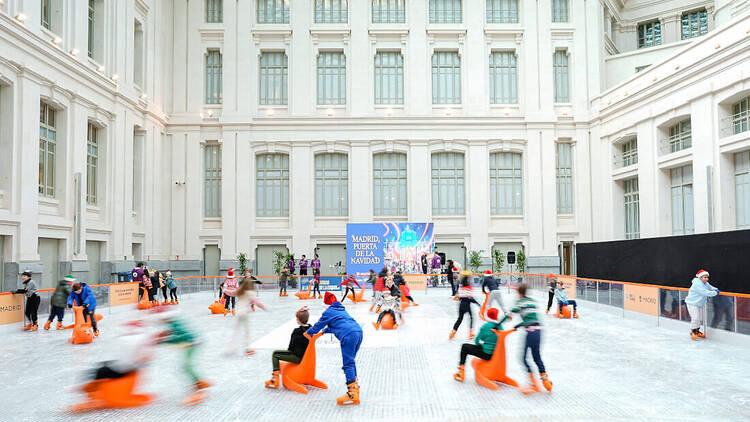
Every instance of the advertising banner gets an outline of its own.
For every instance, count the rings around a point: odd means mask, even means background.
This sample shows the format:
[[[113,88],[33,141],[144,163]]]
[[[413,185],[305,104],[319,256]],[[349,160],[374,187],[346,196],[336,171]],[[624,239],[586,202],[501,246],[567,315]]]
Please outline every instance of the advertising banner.
[[[558,276],[557,279],[558,281],[563,283],[566,292],[569,299],[576,299],[576,278],[574,277]]]
[[[319,288],[320,292],[322,293],[326,291],[338,292],[341,291],[339,284],[342,280],[341,277],[329,277],[321,276]],[[300,277],[300,290],[307,290],[309,287],[309,285],[312,281],[312,277]]]
[[[422,255],[434,251],[434,223],[353,223],[347,225],[347,263],[346,270],[348,274],[365,275],[371,269],[378,273],[385,265],[392,273],[400,269],[403,273],[421,273],[420,259]]]
[[[422,275],[403,275],[404,279],[406,283],[410,290],[426,290],[426,277]]]
[[[132,283],[116,283],[109,286],[110,292],[109,290],[110,307],[119,306],[129,304],[135,304],[138,300],[138,282]]]
[[[624,309],[654,316],[658,316],[658,298],[659,290],[658,288],[643,286],[637,286],[625,284],[623,287],[624,289]]]
[[[24,295],[20,294],[6,294],[4,295],[0,295],[0,325],[19,322],[24,322],[23,305]]]

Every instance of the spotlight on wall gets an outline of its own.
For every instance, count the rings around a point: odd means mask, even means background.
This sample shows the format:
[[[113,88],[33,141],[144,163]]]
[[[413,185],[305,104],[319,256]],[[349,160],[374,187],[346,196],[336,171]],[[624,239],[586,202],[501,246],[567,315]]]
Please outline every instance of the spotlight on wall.
[[[105,66],[101,65],[99,65],[97,70],[100,72],[104,72],[105,70]]]
[[[504,108],[504,115],[506,116],[510,116],[511,112],[511,110],[506,108],[505,110]]]
[[[23,23],[27,18],[28,17],[25,13],[21,12],[15,16],[15,19],[19,22]]]
[[[385,111],[386,116],[392,116],[393,112],[393,109],[391,108],[387,108]]]
[[[211,110],[207,110],[206,112],[206,116],[210,118],[211,117],[213,116],[213,111]]]
[[[274,109],[273,108],[270,108],[266,109],[266,115],[269,117],[273,116],[275,113]]]
[[[70,50],[70,54],[73,56],[77,56],[79,52],[80,51],[76,48],[74,48]]]
[[[51,41],[55,44],[58,45],[62,43],[62,38],[61,38],[58,36],[57,36]]]
[[[332,108],[328,108],[326,111],[327,115],[328,116],[330,117],[334,115],[334,110]]]
[[[119,77],[119,75],[117,74],[113,74],[111,77],[111,78],[113,81],[117,81]]]
[[[444,116],[452,116],[452,111],[449,107],[448,109],[445,109],[444,114]]]
[[[148,96],[146,93],[142,93],[139,98],[141,99],[139,100],[145,100],[149,97]]]

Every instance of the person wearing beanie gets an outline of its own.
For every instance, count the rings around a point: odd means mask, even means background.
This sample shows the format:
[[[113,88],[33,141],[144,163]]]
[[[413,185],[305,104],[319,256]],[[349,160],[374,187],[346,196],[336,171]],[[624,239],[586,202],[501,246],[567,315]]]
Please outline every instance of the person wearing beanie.
[[[84,320],[86,323],[89,319],[95,336],[99,336],[99,331],[97,325],[97,321],[95,317],[95,311],[97,304],[96,298],[92,289],[86,283],[82,282],[73,284],[72,289],[68,297],[67,305],[70,309],[74,306],[83,306],[83,314]]]
[[[54,318],[57,317],[58,319],[56,330],[60,330],[63,326],[62,322],[64,317],[64,313],[69,295],[70,295],[70,286],[76,282],[76,278],[71,275],[69,275],[60,280],[51,298],[50,303],[51,308],[48,320],[44,326],[44,330],[49,330]]]
[[[691,331],[690,335],[693,340],[697,340],[700,338],[705,338],[705,333],[700,331],[701,324],[705,326],[706,314],[706,306],[708,297],[713,297],[719,294],[720,290],[709,284],[709,273],[704,270],[699,270],[693,280],[687,297],[685,299],[688,312],[691,318]]]
[[[504,315],[506,311],[503,304],[502,295],[499,286],[496,279],[494,278],[491,270],[487,270],[484,274],[482,284],[481,286],[483,293],[488,293],[487,306],[492,306],[496,301],[499,308]]]
[[[272,352],[272,366],[273,370],[271,379],[265,382],[266,388],[273,389],[278,389],[280,385],[279,381],[280,369],[280,361],[295,363],[300,363],[308,346],[309,342],[308,338],[304,334],[312,327],[308,324],[309,316],[309,308],[306,305],[296,312],[296,320],[299,326],[293,330],[287,350],[276,350]]]
[[[177,304],[179,303],[177,295],[177,290],[178,286],[173,276],[172,275],[171,270],[167,270],[165,283],[167,288],[169,289],[170,298],[172,304]]]
[[[226,278],[224,282],[225,310],[225,315],[229,312],[231,303],[232,314],[235,315],[236,297],[236,291],[238,287],[238,282],[235,278],[233,268],[229,268],[227,272]]]
[[[473,314],[471,310],[471,303],[480,306],[473,296],[472,291],[472,287],[470,284],[470,280],[468,275],[464,275],[460,277],[461,287],[457,293],[457,297],[459,301],[458,313],[459,313],[458,317],[449,336],[449,339],[453,339],[464,318],[464,314],[468,314],[470,322],[469,339],[474,339],[473,324]]]
[[[502,330],[502,326],[498,319],[499,312],[497,308],[491,308],[485,313],[489,321],[482,325],[478,334],[475,339],[474,343],[464,343],[461,348],[459,361],[458,372],[454,374],[455,381],[463,382],[465,378],[465,371],[464,369],[468,354],[484,360],[491,360],[497,341],[497,335],[491,330]]]
[[[325,292],[324,303],[328,306],[314,326],[307,330],[307,334],[312,336],[324,329],[335,336],[339,340],[341,349],[343,366],[347,387],[347,393],[337,399],[337,405],[355,405],[360,403],[356,364],[355,359],[362,342],[363,334],[361,327],[346,311],[345,307],[341,304],[331,292]]]
[[[21,276],[23,287],[10,292],[14,294],[24,294],[26,298],[25,312],[24,313],[25,318],[29,320],[29,323],[23,327],[23,331],[36,331],[38,328],[37,321],[38,323],[38,316],[37,314],[39,305],[41,300],[38,294],[38,290],[32,278],[32,274],[28,271],[24,271]]]

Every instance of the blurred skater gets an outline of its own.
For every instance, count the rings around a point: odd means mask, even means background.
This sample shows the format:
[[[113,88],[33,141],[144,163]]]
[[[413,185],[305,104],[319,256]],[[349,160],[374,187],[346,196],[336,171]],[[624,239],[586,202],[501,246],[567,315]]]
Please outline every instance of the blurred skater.
[[[685,299],[688,312],[691,318],[691,337],[694,341],[700,338],[705,338],[705,333],[700,331],[701,324],[705,326],[706,316],[706,306],[708,297],[712,297],[717,296],[721,291],[708,283],[709,273],[704,270],[699,270],[692,282],[688,295]]]
[[[303,335],[312,327],[308,324],[309,316],[308,307],[305,306],[298,310],[295,315],[298,327],[294,329],[291,335],[287,350],[276,350],[272,352],[272,366],[273,370],[271,379],[265,382],[266,388],[275,389],[279,388],[280,362],[283,361],[297,364],[300,363],[309,344],[309,340]]]
[[[410,301],[413,305],[418,306],[418,305],[410,294],[410,289],[404,279],[401,271],[397,271],[393,276],[393,280],[397,287],[403,290],[403,296]]]
[[[250,314],[256,305],[266,311],[264,304],[258,300],[256,288],[255,284],[258,280],[251,276],[249,272],[245,273],[249,275],[244,277],[236,291],[237,309],[237,318],[235,326],[231,336],[232,341],[228,342],[229,349],[224,354],[231,353],[231,349],[234,348],[234,344],[239,341],[244,351],[245,355],[250,356],[256,353],[250,347],[251,340],[250,337]]]
[[[545,389],[550,392],[552,388],[552,383],[548,378],[544,364],[541,357],[541,341],[542,327],[537,312],[537,306],[535,301],[526,295],[528,288],[526,284],[520,284],[517,289],[519,298],[510,312],[521,315],[522,321],[514,328],[526,330],[525,345],[523,351],[522,360],[529,374],[531,385],[520,390],[525,394],[540,391],[540,387],[526,358],[528,351],[530,350]],[[507,315],[499,322],[502,323],[511,318]]]
[[[470,326],[469,333],[469,339],[474,339],[473,324],[473,314],[471,308],[472,303],[478,306],[480,306],[473,296],[472,286],[470,284],[470,278],[466,274],[460,277],[461,286],[458,290],[457,295],[459,299],[458,318],[454,324],[453,329],[449,336],[449,339],[453,339],[463,320],[465,314],[469,315]]]
[[[32,274],[28,271],[24,271],[21,275],[23,286],[11,293],[16,294],[25,294],[26,300],[24,315],[25,319],[28,319],[29,323],[23,327],[23,331],[36,331],[38,328],[37,321],[38,323],[38,317],[37,313],[40,302],[40,298],[38,294],[38,290],[35,283],[32,279]]]
[[[497,308],[489,308],[486,313],[487,318],[489,321],[482,325],[476,338],[474,343],[464,343],[461,348],[458,370],[454,375],[454,379],[462,383],[465,378],[465,365],[468,355],[474,356],[484,360],[490,360],[494,352],[497,342],[497,335],[491,330],[502,330],[502,326],[498,319],[499,312]]]
[[[329,333],[333,334],[339,340],[341,349],[343,366],[347,387],[347,393],[336,400],[338,405],[355,405],[360,403],[356,364],[355,359],[362,342],[363,333],[361,327],[346,311],[345,307],[337,301],[335,295],[326,291],[324,302],[328,307],[314,326],[307,330],[308,335],[313,335],[324,329]]]
[[[340,301],[342,303],[348,295],[351,290],[352,296],[352,302],[356,303],[355,298],[356,293],[352,283],[356,285],[358,288],[361,287],[353,275],[349,275],[343,279],[339,286],[345,286],[345,291]]]
[[[84,322],[88,322],[89,318],[95,336],[99,336],[99,332],[95,315],[97,301],[92,289],[86,283],[82,282],[73,284],[72,289],[67,301],[67,305],[70,309],[74,306],[83,306],[83,312]]]
[[[499,307],[503,314],[506,314],[506,311],[504,307],[502,298],[502,294],[499,288],[497,281],[493,276],[492,271],[488,270],[484,273],[482,284],[481,287],[483,292],[489,294],[486,306],[491,307],[493,303],[497,303]]]
[[[51,307],[48,319],[44,326],[44,330],[49,330],[54,318],[57,316],[58,320],[56,329],[59,330],[63,328],[62,320],[63,321],[65,309],[67,304],[67,300],[70,294],[70,287],[75,281],[75,277],[69,275],[59,282],[51,298],[50,303]]]

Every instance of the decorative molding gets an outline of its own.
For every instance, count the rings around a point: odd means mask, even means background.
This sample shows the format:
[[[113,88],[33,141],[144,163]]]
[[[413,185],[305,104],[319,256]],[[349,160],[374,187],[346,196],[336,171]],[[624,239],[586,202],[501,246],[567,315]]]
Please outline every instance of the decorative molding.
[[[223,43],[224,37],[224,29],[220,27],[213,28],[215,27],[205,28],[206,27],[198,29],[201,36],[201,42],[206,43],[213,43],[217,42],[219,43]]]
[[[290,25],[281,25],[267,26],[263,26],[257,26],[253,28],[251,32],[256,46],[262,42],[271,41],[282,42],[288,46],[291,42],[293,32]]]
[[[523,41],[524,35],[524,28],[505,28],[490,26],[486,26],[484,29],[485,39],[488,45],[494,41],[513,40],[516,44],[520,45]]]
[[[309,31],[313,45],[318,45],[322,41],[338,41],[348,44],[351,38],[351,30],[347,27],[336,28],[334,27],[330,28],[312,27]]]

